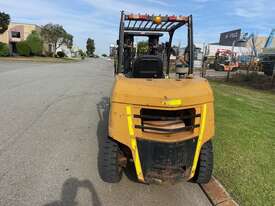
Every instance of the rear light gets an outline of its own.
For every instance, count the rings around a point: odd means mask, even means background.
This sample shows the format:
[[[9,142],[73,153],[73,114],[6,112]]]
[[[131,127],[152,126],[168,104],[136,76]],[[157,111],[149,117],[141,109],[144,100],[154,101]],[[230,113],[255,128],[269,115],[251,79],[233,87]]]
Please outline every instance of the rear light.
[[[177,19],[177,17],[175,16],[169,16],[168,19],[170,21],[176,21]]]
[[[184,16],[169,16],[168,19],[170,21],[187,21],[188,19],[188,17]]]
[[[136,15],[133,14],[125,16],[130,20],[134,19],[138,19],[139,17],[139,15]]]
[[[139,18],[141,20],[148,20],[148,16],[146,15],[140,15]]]
[[[144,15],[134,14],[129,14],[131,15],[126,15],[126,18],[129,20],[148,20],[148,15]]]
[[[180,16],[176,18],[178,19],[176,20],[181,21],[188,21],[188,17],[184,16]]]
[[[152,20],[156,23],[159,24],[163,21],[178,22],[184,22],[188,21],[188,17],[186,16],[174,16],[176,15],[170,16],[150,16],[146,14],[128,14],[130,15],[125,15],[125,19],[128,20],[136,20],[147,21]]]

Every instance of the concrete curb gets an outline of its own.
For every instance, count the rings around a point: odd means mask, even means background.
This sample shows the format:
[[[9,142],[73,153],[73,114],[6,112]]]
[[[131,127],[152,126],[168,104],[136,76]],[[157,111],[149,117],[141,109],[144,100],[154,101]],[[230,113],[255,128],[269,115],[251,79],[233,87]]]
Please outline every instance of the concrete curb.
[[[205,184],[200,184],[200,186],[212,204],[214,206],[239,206],[232,198],[222,185],[215,177],[212,177],[209,183]]]

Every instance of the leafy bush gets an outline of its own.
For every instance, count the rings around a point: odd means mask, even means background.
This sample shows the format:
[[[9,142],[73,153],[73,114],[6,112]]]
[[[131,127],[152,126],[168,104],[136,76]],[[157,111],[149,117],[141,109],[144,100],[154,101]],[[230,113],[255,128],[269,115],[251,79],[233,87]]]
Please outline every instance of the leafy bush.
[[[10,55],[9,50],[8,44],[7,44],[0,42],[0,56],[9,56]]]
[[[17,51],[19,55],[24,56],[30,56],[31,54],[31,50],[29,46],[27,41],[21,41],[22,42],[18,42],[16,45]]]
[[[242,85],[248,86],[253,88],[267,90],[272,88],[272,77],[267,76],[262,74],[260,74],[257,72],[252,72],[248,74],[242,73],[237,73],[232,75],[230,81]]]
[[[64,52],[62,51],[58,51],[57,53],[57,57],[60,58],[64,58],[66,56]]]
[[[35,55],[40,56],[42,54],[43,46],[43,42],[38,32],[34,31],[28,36],[26,41],[31,51],[31,55]]]

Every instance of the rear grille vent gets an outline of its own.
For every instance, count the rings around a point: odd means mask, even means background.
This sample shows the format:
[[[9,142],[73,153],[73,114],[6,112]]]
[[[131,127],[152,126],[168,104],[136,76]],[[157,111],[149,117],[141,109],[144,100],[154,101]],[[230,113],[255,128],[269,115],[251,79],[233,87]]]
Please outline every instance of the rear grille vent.
[[[155,178],[164,180],[177,178],[182,177],[186,168],[190,168],[192,164],[194,156],[198,137],[194,137],[196,138],[175,143],[163,143],[152,141],[137,139],[137,144],[140,156],[141,163],[143,172],[146,180],[151,181],[148,179]]]
[[[141,109],[140,115],[135,115],[135,118],[141,118],[141,125],[136,125],[135,128],[141,129],[144,131],[142,132],[155,133],[164,134],[181,132],[186,131],[193,131],[194,128],[199,127],[199,125],[195,125],[195,118],[201,116],[198,114],[197,116],[195,109],[188,109],[172,111],[170,110],[165,110],[145,109]]]

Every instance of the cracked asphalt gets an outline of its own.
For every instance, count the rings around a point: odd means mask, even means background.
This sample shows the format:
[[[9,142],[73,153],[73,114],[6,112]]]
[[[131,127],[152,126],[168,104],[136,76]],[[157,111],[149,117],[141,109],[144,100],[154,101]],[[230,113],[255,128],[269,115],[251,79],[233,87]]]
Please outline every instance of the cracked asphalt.
[[[113,81],[113,70],[112,63],[103,59],[91,59],[80,62],[61,64],[49,64],[4,62],[0,62],[0,206],[7,206],[125,206],[139,206],[143,205],[154,206],[174,205],[187,206],[211,205],[198,185],[184,182],[173,185],[146,185],[133,182],[124,175],[122,181],[118,184],[109,184],[102,182],[98,175],[97,166],[98,139],[106,133],[106,113],[104,106],[110,94]]]

